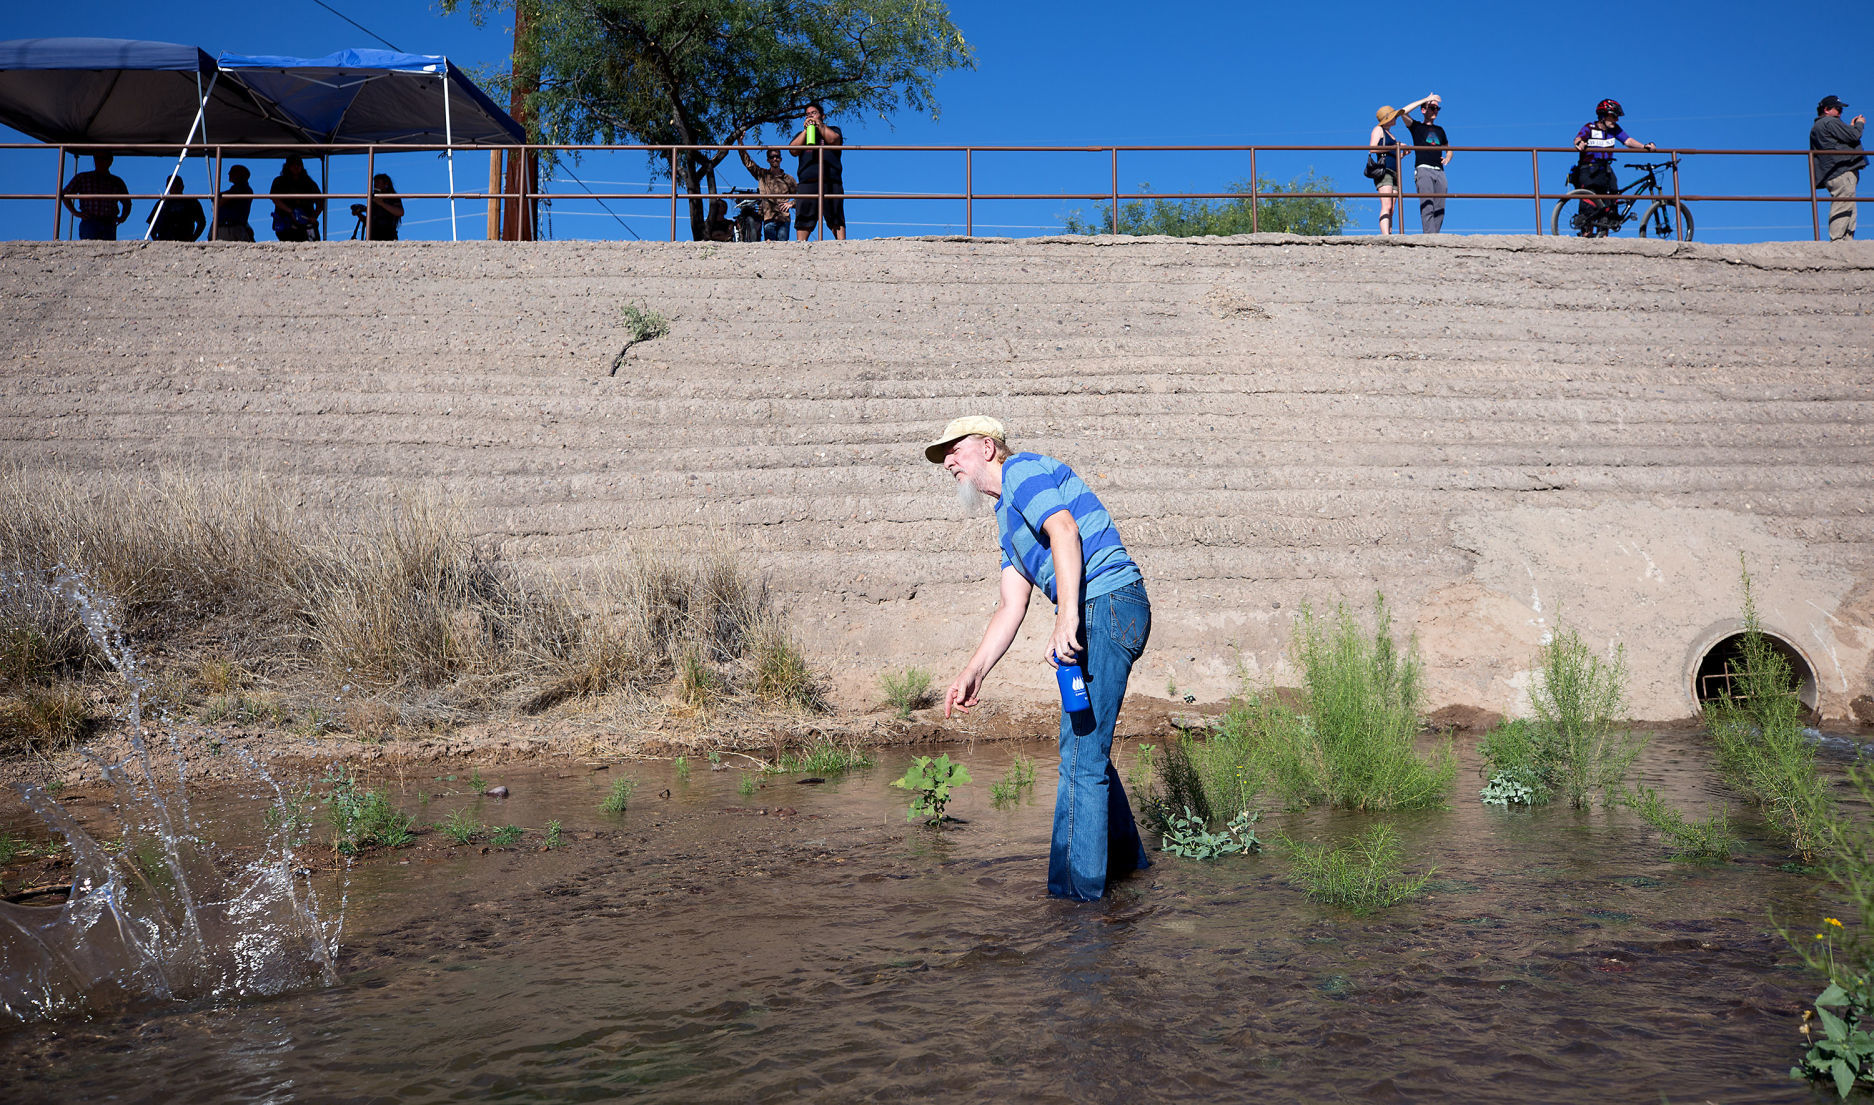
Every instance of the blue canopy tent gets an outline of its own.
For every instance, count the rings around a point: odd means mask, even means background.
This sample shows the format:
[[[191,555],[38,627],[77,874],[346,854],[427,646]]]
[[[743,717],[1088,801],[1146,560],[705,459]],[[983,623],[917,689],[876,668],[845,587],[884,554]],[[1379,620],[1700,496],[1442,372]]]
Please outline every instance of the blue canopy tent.
[[[449,149],[450,192],[454,193],[453,146],[523,144],[526,133],[446,57],[354,49],[316,58],[224,54],[215,59],[193,46],[111,39],[69,38],[0,41],[0,122],[47,143],[149,145],[178,142],[178,168],[190,142],[292,146],[329,144],[442,145]]]

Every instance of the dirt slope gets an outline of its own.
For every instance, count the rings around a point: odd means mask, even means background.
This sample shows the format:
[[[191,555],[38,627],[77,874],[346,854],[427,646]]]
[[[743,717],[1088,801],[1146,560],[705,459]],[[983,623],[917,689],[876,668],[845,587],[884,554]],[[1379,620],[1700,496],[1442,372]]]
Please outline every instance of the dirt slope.
[[[1593,243],[1528,238],[1262,239],[1200,240],[899,240],[801,245],[332,243],[320,246],[21,243],[0,244],[0,455],[35,469],[262,472],[302,487],[309,505],[351,510],[387,489],[429,482],[461,496],[477,526],[546,568],[590,563],[633,535],[683,542],[723,529],[770,569],[808,643],[857,702],[880,670],[914,663],[947,673],[966,656],[994,599],[993,523],[958,518],[947,482],[916,447],[954,414],[980,410],[1008,421],[1017,446],[1066,458],[1103,495],[1146,573],[1158,620],[1136,689],[1215,697],[1234,685],[1239,664],[1257,679],[1288,680],[1284,650],[1298,609],[1387,595],[1400,625],[1420,633],[1435,702],[1522,709],[1535,647],[1560,616],[1598,646],[1626,645],[1639,717],[1690,714],[1689,670],[1737,614],[1737,553],[1750,556],[1767,622],[1811,662],[1828,716],[1874,688],[1874,245]],[[633,350],[613,377],[627,302],[668,313],[671,335]],[[1001,686],[1042,694],[1040,599]]]

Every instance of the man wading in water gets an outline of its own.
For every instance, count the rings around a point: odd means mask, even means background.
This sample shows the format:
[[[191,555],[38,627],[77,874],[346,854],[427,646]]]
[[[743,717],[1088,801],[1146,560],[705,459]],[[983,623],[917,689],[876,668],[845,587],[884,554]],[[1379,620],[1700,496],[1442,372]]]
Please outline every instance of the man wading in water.
[[[957,418],[925,450],[925,456],[954,476],[964,512],[973,514],[994,499],[1001,553],[1000,603],[972,657],[945,693],[945,716],[976,706],[985,677],[1010,647],[1023,621],[1033,586],[1039,586],[1058,609],[1044,658],[1051,666],[1080,665],[1091,706],[1063,714],[1060,726],[1060,771],[1048,877],[1049,894],[1086,901],[1100,899],[1110,881],[1149,865],[1121,782],[1110,756],[1114,729],[1131,669],[1146,645],[1152,614],[1140,571],[1122,546],[1116,526],[1099,499],[1065,463],[1036,453],[1010,453],[1003,424],[990,417]]]

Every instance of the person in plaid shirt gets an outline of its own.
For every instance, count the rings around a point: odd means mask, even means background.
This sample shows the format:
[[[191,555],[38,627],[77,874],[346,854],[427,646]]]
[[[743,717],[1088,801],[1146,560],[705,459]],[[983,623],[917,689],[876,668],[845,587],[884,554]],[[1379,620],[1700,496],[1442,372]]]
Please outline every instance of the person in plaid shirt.
[[[127,189],[126,183],[109,171],[114,159],[110,154],[94,155],[94,169],[76,174],[60,193],[62,201],[71,214],[79,219],[79,239],[116,241],[118,226],[127,221],[132,211],[132,204],[125,196]],[[74,202],[73,196],[83,197]]]
[[[744,149],[738,151],[745,166],[758,183],[759,203],[763,225],[762,240],[767,241],[785,241],[797,183],[782,167],[782,155],[778,150],[768,149],[767,156],[769,167],[765,170],[759,167]]]

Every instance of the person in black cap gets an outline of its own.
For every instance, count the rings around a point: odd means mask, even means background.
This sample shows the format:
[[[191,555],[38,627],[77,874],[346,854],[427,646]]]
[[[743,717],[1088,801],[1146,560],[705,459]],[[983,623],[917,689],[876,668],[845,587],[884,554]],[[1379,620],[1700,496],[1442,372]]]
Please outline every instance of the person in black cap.
[[[1811,154],[1814,188],[1826,188],[1831,196],[1828,238],[1833,241],[1854,239],[1856,224],[1856,195],[1859,171],[1868,163],[1861,144],[1866,117],[1857,114],[1850,122],[1842,122],[1842,111],[1847,105],[1838,96],[1828,95],[1817,104],[1817,115],[1808,139],[1811,151],[1854,151],[1849,153]]]

